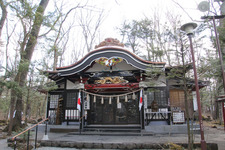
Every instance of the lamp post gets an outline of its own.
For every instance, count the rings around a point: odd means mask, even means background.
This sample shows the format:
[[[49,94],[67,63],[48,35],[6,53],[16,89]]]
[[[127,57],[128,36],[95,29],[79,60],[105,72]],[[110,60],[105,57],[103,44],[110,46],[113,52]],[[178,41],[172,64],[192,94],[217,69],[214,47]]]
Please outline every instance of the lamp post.
[[[182,31],[186,32],[187,35],[189,39],[190,43],[190,47],[192,58],[193,69],[194,71],[195,85],[197,100],[199,117],[199,121],[201,137],[201,148],[202,150],[206,150],[206,142],[204,138],[203,124],[202,117],[201,108],[200,97],[198,81],[196,68],[195,63],[195,59],[194,54],[192,41],[193,31],[197,26],[197,24],[195,23],[189,23],[182,25],[181,28]]]
[[[216,41],[216,45],[219,57],[220,63],[222,74],[223,84],[224,92],[225,94],[225,75],[223,62],[223,58],[220,45],[219,38],[217,33],[216,22],[215,24],[215,19],[221,19],[225,18],[225,15],[222,15],[218,16],[204,16],[200,18],[203,19],[211,19],[213,20],[213,24],[215,35]],[[224,101],[221,101],[222,105],[222,109],[224,121],[224,132],[225,130],[225,112],[224,105]]]
[[[224,68],[222,54],[221,50],[220,45],[219,39],[216,26],[215,21],[215,19],[221,19],[225,17],[225,15],[220,15],[222,16],[204,16],[200,18],[203,19],[212,19],[213,21],[214,33],[215,31],[216,44],[218,53],[221,66],[222,75],[223,83],[224,93],[225,91],[225,77]]]
[[[224,0],[214,0],[214,2],[222,2],[222,4],[220,6],[220,10],[222,15],[210,16],[204,16],[200,18],[203,19],[208,19],[213,20],[213,24],[216,40],[216,45],[219,56],[221,67],[223,83],[224,92],[225,94],[225,77],[223,61],[223,57],[221,51],[220,44],[217,32],[216,24],[215,23],[215,19],[221,19],[225,18],[225,4]],[[208,11],[209,13],[210,7],[210,3],[206,1],[201,1],[203,2],[199,3],[198,8],[200,11],[204,12]],[[225,116],[224,101],[217,100],[217,102],[222,102],[222,106],[224,122],[224,132],[225,130]],[[220,96],[219,95],[219,99],[224,97],[224,95]]]

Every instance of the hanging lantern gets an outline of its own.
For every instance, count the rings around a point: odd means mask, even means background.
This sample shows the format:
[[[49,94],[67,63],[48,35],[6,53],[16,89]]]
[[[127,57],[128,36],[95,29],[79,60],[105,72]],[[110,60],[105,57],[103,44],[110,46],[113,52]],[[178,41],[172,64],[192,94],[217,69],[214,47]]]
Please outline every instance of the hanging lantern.
[[[102,97],[101,100],[101,104],[104,104],[104,97]]]
[[[118,95],[117,98],[117,104],[119,104],[119,100],[120,100]]]
[[[125,95],[125,102],[128,102],[128,95]]]
[[[96,96],[94,94],[94,97],[93,102],[96,103]]]
[[[112,99],[113,98],[109,97],[109,104],[112,104]]]
[[[136,98],[136,97],[135,93],[133,93],[132,98],[134,101]]]

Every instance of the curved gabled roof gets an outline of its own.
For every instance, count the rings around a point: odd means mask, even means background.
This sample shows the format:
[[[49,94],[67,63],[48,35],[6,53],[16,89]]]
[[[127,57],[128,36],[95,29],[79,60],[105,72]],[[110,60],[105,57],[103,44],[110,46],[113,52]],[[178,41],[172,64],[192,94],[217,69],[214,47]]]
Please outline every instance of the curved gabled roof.
[[[92,64],[92,62],[99,58],[100,58],[104,57],[109,59],[113,57],[118,57],[122,58],[129,64],[138,69],[142,70],[146,70],[147,68],[156,67],[164,67],[165,63],[166,62],[153,62],[144,60],[138,57],[128,50],[121,47],[115,46],[104,46],[90,52],[79,61],[76,63],[69,66],[57,68],[58,74],[58,75],[62,76],[66,76],[78,73],[82,71]]]

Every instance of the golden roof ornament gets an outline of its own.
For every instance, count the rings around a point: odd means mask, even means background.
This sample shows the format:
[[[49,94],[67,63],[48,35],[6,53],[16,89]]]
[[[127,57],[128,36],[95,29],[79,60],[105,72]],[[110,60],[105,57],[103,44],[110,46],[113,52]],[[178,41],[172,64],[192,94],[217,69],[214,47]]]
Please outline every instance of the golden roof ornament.
[[[124,47],[124,44],[123,43],[119,43],[121,42],[115,38],[116,39],[112,38],[106,38],[105,41],[101,42],[100,44],[95,46],[95,49],[100,47],[107,46],[117,46]]]

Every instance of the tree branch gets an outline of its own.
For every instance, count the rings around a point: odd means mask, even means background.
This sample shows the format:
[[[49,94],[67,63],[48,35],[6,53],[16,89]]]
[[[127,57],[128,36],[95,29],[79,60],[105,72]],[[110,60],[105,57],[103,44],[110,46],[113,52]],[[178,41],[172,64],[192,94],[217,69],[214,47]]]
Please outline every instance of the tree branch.
[[[185,13],[185,15],[186,13],[188,17],[193,21],[195,20],[188,14],[188,13],[179,3],[174,0],[172,0],[175,4],[179,6]]]

